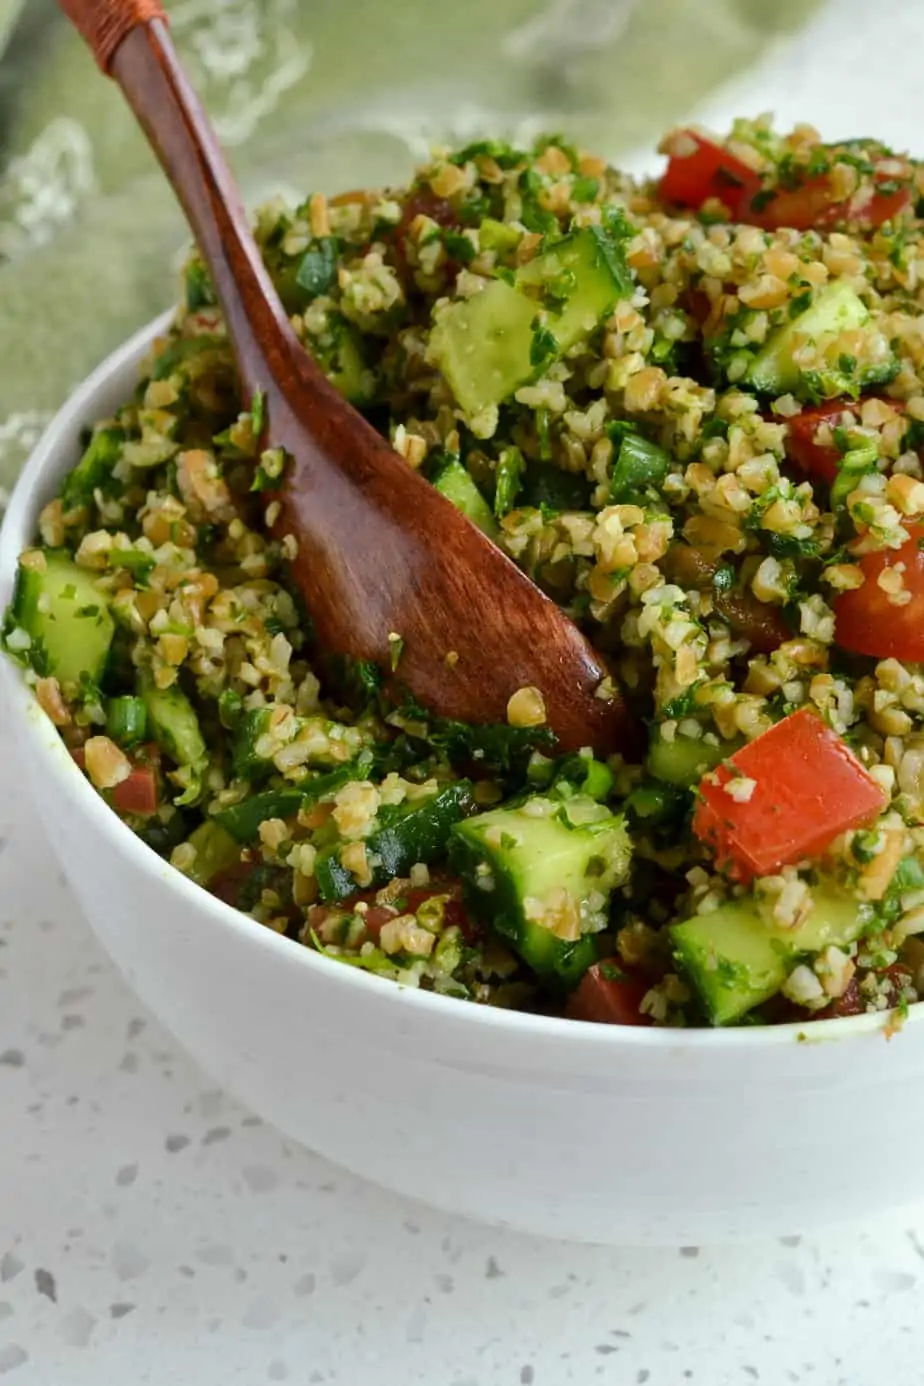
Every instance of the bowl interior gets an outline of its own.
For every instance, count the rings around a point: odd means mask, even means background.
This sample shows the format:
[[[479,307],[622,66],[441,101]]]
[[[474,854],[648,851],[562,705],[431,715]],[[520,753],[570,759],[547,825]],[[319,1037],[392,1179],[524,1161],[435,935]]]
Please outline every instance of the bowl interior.
[[[91,819],[108,849],[128,858],[139,872],[163,874],[185,907],[220,917],[223,927],[245,933],[255,946],[282,950],[294,965],[320,970],[339,985],[383,999],[384,992],[395,1007],[426,1008],[436,1025],[452,1017],[452,1024],[535,1037],[554,1038],[555,1044],[586,1049],[627,1047],[678,1050],[679,1031],[658,1028],[597,1025],[466,1004],[423,991],[386,984],[359,969],[346,967],[280,936],[212,896],[172,868],[164,874],[164,862],[112,812],[79,771],[12,661],[0,656],[0,686],[5,690],[7,706],[18,732],[45,762],[49,792],[66,788],[68,798],[77,797],[81,813]],[[31,455],[15,487],[0,532],[0,612],[12,597],[19,553],[33,542],[41,507],[55,495],[63,477],[79,458],[81,429],[110,414],[129,396],[153,339],[164,332],[173,314],[165,313],[134,335],[101,364],[66,401]],[[807,1037],[804,1025],[788,1024],[723,1030],[697,1029],[682,1032],[682,1048],[698,1050],[750,1049],[793,1044]],[[882,1029],[886,1015],[866,1015],[814,1022],[807,1028],[812,1043]],[[907,1025],[919,1025],[924,1019],[924,1002],[911,1007]]]

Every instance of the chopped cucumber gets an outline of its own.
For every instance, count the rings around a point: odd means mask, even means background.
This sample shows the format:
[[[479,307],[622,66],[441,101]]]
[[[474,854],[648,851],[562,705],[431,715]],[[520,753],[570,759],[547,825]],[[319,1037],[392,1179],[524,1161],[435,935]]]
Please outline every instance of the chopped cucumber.
[[[258,835],[260,824],[270,818],[288,819],[303,809],[333,794],[350,782],[366,778],[371,770],[374,758],[371,751],[365,750],[356,759],[336,770],[318,776],[300,786],[269,790],[253,795],[215,815],[215,820],[240,842],[250,842]]]
[[[203,776],[208,765],[208,750],[199,725],[197,714],[187,696],[176,686],[164,690],[158,689],[143,677],[139,682],[139,694],[144,703],[151,734],[164,753],[182,770],[188,772],[186,788],[176,802],[181,805],[195,803],[200,796]]]
[[[499,531],[492,510],[464,465],[457,459],[453,458],[445,463],[433,478],[433,486],[489,537],[494,538]]]
[[[207,270],[201,261],[196,258],[188,261],[185,272],[185,293],[187,310],[193,314],[204,308],[214,307],[218,302]]]
[[[522,238],[523,231],[507,223],[490,218],[486,218],[480,223],[479,232],[479,246],[482,251],[493,251],[503,253],[511,250],[517,246]]]
[[[794,929],[772,927],[763,921],[752,898],[732,901],[707,914],[697,915],[669,929],[676,961],[692,983],[711,1023],[717,1026],[739,1021],[747,1012],[774,996],[802,957],[817,953],[829,945],[845,946],[859,937],[872,914],[871,908],[831,884],[821,884],[813,887],[813,907],[804,922]]]
[[[113,468],[121,457],[126,435],[121,427],[113,426],[101,429],[94,434],[76,467],[71,471],[65,480],[61,494],[62,507],[65,513],[92,503],[95,490],[101,488],[105,490],[111,481]]]
[[[119,744],[126,747],[133,746],[144,740],[147,730],[147,708],[143,698],[131,695],[113,697],[108,703],[106,726],[108,735]]]
[[[462,878],[469,906],[509,942],[542,980],[572,988],[596,958],[595,933],[605,927],[610,893],[627,878],[631,851],[624,820],[588,796],[579,795],[563,801],[536,795],[516,807],[502,807],[466,820],[453,830],[449,859]]]
[[[689,809],[689,796],[679,788],[662,783],[643,782],[632,791],[624,802],[624,808],[634,826],[644,828],[660,828],[666,825],[675,826]]]
[[[590,748],[554,760],[539,756],[531,762],[528,771],[528,778],[531,785],[549,795],[563,799],[583,795],[601,801],[607,799],[615,786],[615,776],[606,762],[595,759]]]
[[[373,879],[365,884],[368,888],[380,887],[395,877],[406,876],[416,863],[428,863],[443,855],[451,831],[474,807],[471,782],[462,780],[445,787],[428,796],[381,810],[378,816],[379,826],[365,842],[366,857]],[[341,855],[346,844],[338,841],[319,855],[316,865],[316,878],[321,899],[326,903],[342,900],[360,888],[356,876],[342,863]]]
[[[63,684],[98,683],[103,676],[115,630],[113,618],[92,574],[76,565],[63,550],[31,550],[20,558],[13,597],[7,622],[7,649],[29,663],[38,675],[55,677]],[[17,634],[24,631],[29,643]]]
[[[191,864],[184,869],[184,874],[201,886],[206,887],[218,876],[238,864],[241,858],[241,844],[214,820],[208,820],[199,825],[188,838],[188,842],[195,850],[195,856]]]
[[[430,342],[431,359],[444,374],[461,408],[470,417],[508,398],[522,385],[544,373],[550,363],[590,334],[620,299],[631,292],[632,284],[619,248],[600,227],[585,227],[561,239],[517,272],[513,284],[499,278],[488,283],[479,293],[449,305],[434,325]]]
[[[836,280],[819,290],[808,308],[772,333],[762,348],[752,358],[744,381],[758,391],[772,395],[797,392],[824,397],[835,397],[841,394],[857,395],[862,388],[887,382],[896,374],[897,362],[885,345],[874,361],[866,362],[842,355],[836,343],[843,332],[865,328],[870,321],[870,311],[852,287],[845,280]],[[820,365],[804,371],[794,358],[797,347],[812,341],[818,350]]]
[[[704,774],[713,769],[732,754],[737,747],[737,743],[711,742],[677,734],[673,741],[668,741],[657,735],[652,739],[646,762],[647,769],[654,778],[669,784],[682,787],[694,787]]]

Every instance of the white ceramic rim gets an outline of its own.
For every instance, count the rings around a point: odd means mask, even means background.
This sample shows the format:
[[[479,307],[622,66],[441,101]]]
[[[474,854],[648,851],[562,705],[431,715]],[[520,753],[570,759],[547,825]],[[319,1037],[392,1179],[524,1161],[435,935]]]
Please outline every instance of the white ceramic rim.
[[[680,1046],[697,1050],[741,1050],[845,1038],[882,1029],[889,1012],[770,1026],[687,1029],[617,1026],[542,1016],[475,1005],[379,979],[358,968],[348,967],[279,935],[194,884],[146,845],[112,812],[75,764],[12,661],[0,654],[9,710],[19,733],[45,765],[52,799],[56,782],[72,797],[108,847],[144,875],[156,872],[190,909],[206,911],[226,928],[243,934],[253,945],[281,952],[293,965],[319,970],[323,977],[335,969],[339,985],[352,987],[359,993],[374,988],[380,1003],[387,993],[396,1008],[416,1007],[432,1014],[436,1025],[451,1007],[455,1022],[494,1029],[501,1045],[505,1034],[540,1035],[573,1047],[655,1049]],[[50,459],[92,419],[92,401],[113,375],[138,364],[156,336],[164,333],[173,316],[172,310],[156,319],[127,340],[85,379],[49,424],[18,478],[0,532],[0,609],[5,608],[11,594],[18,555],[34,531],[37,500],[50,492],[41,484]],[[924,1023],[924,1001],[910,1006],[906,1026]]]

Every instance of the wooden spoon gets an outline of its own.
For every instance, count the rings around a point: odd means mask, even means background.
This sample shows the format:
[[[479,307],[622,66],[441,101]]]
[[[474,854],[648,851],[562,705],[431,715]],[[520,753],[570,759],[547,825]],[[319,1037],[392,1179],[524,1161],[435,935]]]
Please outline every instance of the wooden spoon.
[[[597,695],[606,671],[579,631],[488,539],[400,457],[336,391],[296,338],[264,265],[213,130],[178,60],[159,0],[60,0],[63,9],[90,45],[102,69],[117,80],[186,212],[220,299],[247,400],[265,394],[266,444],[290,453],[272,533],[298,541],[292,568],[323,647],[339,654],[375,662],[433,713],[474,723],[506,722],[508,701],[519,688],[537,687],[562,750],[590,746],[603,753],[627,744],[633,728],[621,697]],[[144,210],[139,207],[139,235],[144,235]]]

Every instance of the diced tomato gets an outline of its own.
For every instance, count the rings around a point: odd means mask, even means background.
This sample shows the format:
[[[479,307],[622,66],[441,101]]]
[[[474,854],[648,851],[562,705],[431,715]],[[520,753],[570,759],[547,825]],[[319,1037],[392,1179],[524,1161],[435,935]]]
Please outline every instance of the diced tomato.
[[[854,210],[848,200],[834,198],[827,175],[822,175],[807,180],[794,189],[782,188],[766,201],[761,194],[755,207],[751,199],[739,209],[739,220],[770,230],[786,227],[802,231],[827,228],[839,222],[852,222],[866,229],[872,229],[895,217],[910,205],[912,197],[910,188],[906,187],[894,191],[874,193],[870,200]]]
[[[154,771],[148,767],[135,767],[129,776],[111,791],[111,803],[118,813],[149,816],[156,812],[159,805],[157,777]]]
[[[760,174],[720,144],[690,130],[683,133],[692,146],[686,155],[671,154],[659,188],[660,196],[668,203],[698,209],[710,198],[718,198],[728,210],[730,219],[772,230],[786,227],[801,231],[829,228],[839,222],[849,222],[869,230],[897,217],[911,205],[913,194],[909,184],[896,188],[890,174],[877,179],[883,190],[876,190],[867,201],[836,198],[828,173],[810,176],[794,187],[769,187]]]
[[[851,410],[855,413],[857,406],[853,401],[841,399],[831,401],[806,409],[788,421],[788,430],[786,442],[787,455],[813,479],[819,479],[830,485],[837,476],[841,455],[833,443],[825,445],[815,441],[820,424],[829,423],[832,428],[838,425],[846,411]]]
[[[717,863],[741,882],[776,872],[781,866],[820,856],[837,835],[875,819],[884,806],[884,792],[842,740],[816,715],[804,708],[786,718],[731,757],[730,765],[723,765],[702,778],[693,824],[695,835],[714,851]],[[731,780],[754,781],[749,798],[737,798],[726,789]]]
[[[227,904],[237,908],[240,894],[242,889],[262,864],[259,858],[248,861],[240,861],[213,877],[208,884],[209,892]]]
[[[688,155],[671,155],[659,186],[659,194],[664,201],[677,205],[697,209],[710,198],[718,198],[728,210],[732,220],[738,219],[741,206],[758,192],[761,180],[759,174],[721,145],[692,131],[684,131],[692,146]]]
[[[394,906],[377,904],[378,890],[358,891],[337,905],[313,905],[308,912],[308,924],[316,930],[330,915],[354,911],[358,904],[366,904],[362,918],[370,938],[377,942],[383,926],[399,914],[414,914],[425,901],[436,896],[447,896],[443,918],[445,927],[458,927],[466,941],[472,943],[478,939],[477,926],[471,921],[463,905],[461,884],[456,878],[432,878],[427,886],[412,888],[396,899]]]
[[[640,1003],[652,984],[641,975],[627,973],[617,958],[591,965],[567,1002],[565,1013],[567,1018],[607,1024],[630,1025],[651,1025],[651,1017],[640,1012]]]
[[[821,480],[830,485],[837,477],[841,456],[835,445],[816,442],[816,435],[821,424],[828,423],[833,428],[841,424],[848,414],[857,422],[862,401],[841,398],[803,409],[801,413],[788,420],[788,431],[786,441],[787,456],[812,478]],[[904,412],[904,403],[894,400],[887,400],[889,407],[899,414]]]
[[[894,658],[910,662],[924,661],[924,621],[921,614],[924,598],[924,525],[907,526],[911,537],[901,548],[866,554],[858,561],[865,578],[862,587],[840,594],[834,605],[836,642],[845,650],[878,658]],[[912,595],[906,605],[895,605],[877,581],[883,571],[903,564],[902,579],[904,590]]]
[[[148,765],[135,765],[127,779],[109,791],[110,802],[117,812],[142,816],[149,816],[156,812],[159,805],[158,785],[156,769]],[[86,768],[84,747],[71,749],[71,757],[83,772]]]

